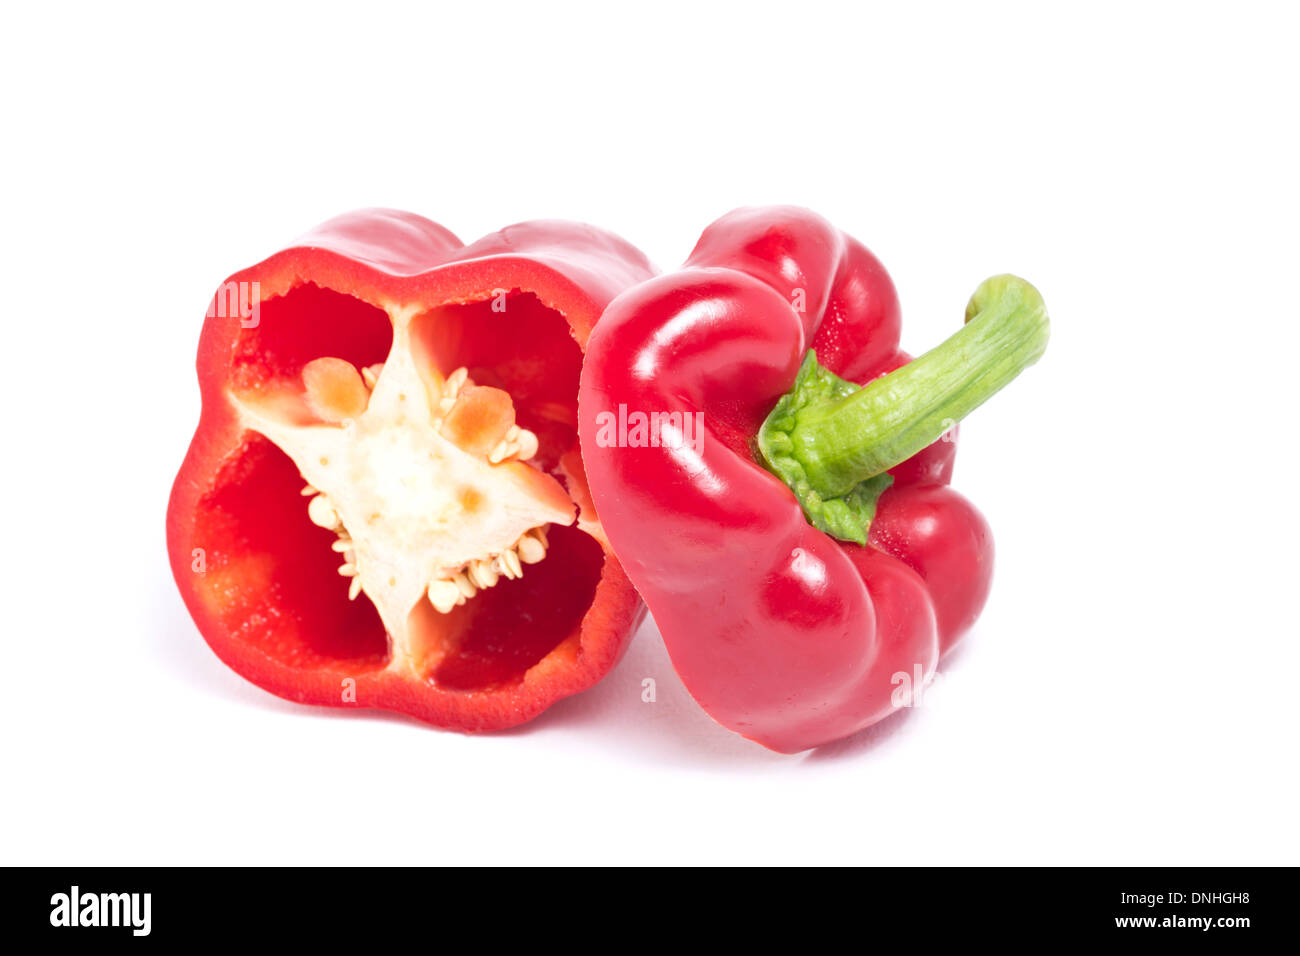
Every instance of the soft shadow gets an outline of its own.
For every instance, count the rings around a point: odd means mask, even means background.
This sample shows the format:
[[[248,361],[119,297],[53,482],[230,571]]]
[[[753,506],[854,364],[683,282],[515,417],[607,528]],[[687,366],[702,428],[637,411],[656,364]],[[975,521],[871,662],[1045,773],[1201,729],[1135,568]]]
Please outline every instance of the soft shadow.
[[[675,673],[654,619],[647,616],[621,662],[596,687],[558,702],[529,723],[513,728],[473,735],[489,739],[577,732],[585,744],[622,753],[635,751],[651,761],[670,765],[755,770],[865,755],[893,735],[906,721],[911,711],[904,710],[848,738],[803,754],[778,754],[729,731],[713,721],[693,699]],[[194,625],[167,571],[155,577],[150,613],[149,642],[153,656],[178,679],[198,691],[274,713],[329,720],[357,718],[437,733],[448,733],[406,715],[368,708],[336,708],[289,702],[250,683],[225,666],[208,647]],[[644,679],[654,680],[654,701],[644,700]],[[960,645],[945,663],[960,653]]]
[[[917,708],[907,707],[896,711],[880,721],[848,737],[816,749],[807,755],[808,762],[830,761],[859,757],[874,750],[885,743],[910,723]],[[940,674],[945,675],[959,669],[961,661],[967,653],[974,630],[968,634],[941,659],[938,669]]]
[[[580,730],[584,738],[599,747],[641,750],[651,757],[673,762],[708,764],[763,763],[782,758],[719,727],[697,706],[673,671],[657,629],[648,617],[622,660],[605,679],[587,691],[556,703],[539,717],[519,727],[473,735],[487,739]],[[288,701],[250,683],[219,660],[199,634],[164,564],[154,578],[149,610],[148,651],[174,677],[196,691],[273,713],[329,720],[358,719],[401,725],[433,733],[451,733],[403,714],[368,708],[335,708]],[[649,677],[656,681],[654,702],[642,702],[642,679]]]
[[[674,671],[654,619],[647,617],[624,658],[604,680],[589,690],[559,702],[530,723],[494,734],[505,736],[555,732],[577,728],[596,745],[625,752],[633,749],[656,761],[678,765],[752,767],[788,765],[793,757],[772,752],[719,726],[694,701]],[[654,701],[644,700],[644,679],[654,680]]]
[[[815,749],[805,756],[805,762],[814,763],[860,757],[882,745],[907,725],[915,710],[911,708],[904,708],[894,712],[876,723],[850,736]]]

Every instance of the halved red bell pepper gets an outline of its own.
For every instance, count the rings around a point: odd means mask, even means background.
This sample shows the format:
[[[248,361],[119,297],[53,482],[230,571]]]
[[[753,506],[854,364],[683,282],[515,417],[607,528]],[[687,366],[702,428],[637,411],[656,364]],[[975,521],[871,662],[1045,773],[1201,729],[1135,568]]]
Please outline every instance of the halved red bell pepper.
[[[248,680],[282,697],[306,703],[398,711],[447,728],[474,731],[514,726],[600,679],[616,663],[645,610],[608,546],[586,491],[576,432],[576,398],[583,348],[603,308],[619,291],[653,274],[641,252],[606,232],[571,222],[534,222],[513,226],[466,247],[444,228],[408,212],[368,210],[337,217],[261,263],[232,276],[213,299],[197,354],[203,414],[170,498],[166,533],[175,579],[200,632],[219,657]]]
[[[608,537],[659,625],[675,667],[695,699],[721,724],[776,751],[796,752],[852,734],[905,704],[904,683],[929,679],[939,659],[975,621],[989,593],[994,550],[987,522],[950,485],[957,421],[1042,354],[1048,321],[1037,293],[1024,281],[1002,276],[982,284],[968,310],[968,324],[952,340],[913,362],[898,346],[901,314],[893,285],[879,261],[865,248],[806,210],[779,207],[739,210],[708,227],[682,270],[636,286],[613,301],[589,342],[580,391],[580,433],[591,489]]]

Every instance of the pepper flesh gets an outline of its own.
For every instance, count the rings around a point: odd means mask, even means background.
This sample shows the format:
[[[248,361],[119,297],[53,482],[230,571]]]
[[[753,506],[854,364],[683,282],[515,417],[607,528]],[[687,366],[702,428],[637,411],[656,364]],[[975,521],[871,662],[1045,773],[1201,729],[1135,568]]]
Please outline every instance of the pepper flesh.
[[[838,739],[876,722],[907,702],[900,679],[923,683],[978,616],[988,596],[993,563],[992,532],[977,510],[950,488],[956,429],[887,470],[893,481],[876,499],[865,547],[833,538],[810,524],[790,488],[764,468],[755,443],[770,411],[792,388],[809,348],[837,376],[861,386],[906,365],[911,357],[899,350],[900,313],[894,286],[878,260],[865,248],[804,209],[777,207],[737,210],[707,228],[681,272],[649,280],[613,301],[589,343],[579,400],[581,438],[592,490],[606,532],[660,627],[674,665],[691,694],[717,722],[776,751],[797,752]],[[622,414],[701,415],[703,440],[687,445],[662,429],[643,442],[612,445],[600,422],[619,408]]]
[[[307,703],[399,711],[446,728],[473,731],[514,726],[595,682],[617,662],[644,610],[608,546],[586,493],[576,435],[576,392],[582,347],[606,302],[653,271],[639,251],[607,233],[576,223],[538,222],[509,227],[468,247],[428,219],[393,210],[366,210],[332,219],[284,251],[226,280],[209,310],[198,352],[203,414],[168,505],[168,543],[176,582],[205,640],[232,669],[276,695]]]

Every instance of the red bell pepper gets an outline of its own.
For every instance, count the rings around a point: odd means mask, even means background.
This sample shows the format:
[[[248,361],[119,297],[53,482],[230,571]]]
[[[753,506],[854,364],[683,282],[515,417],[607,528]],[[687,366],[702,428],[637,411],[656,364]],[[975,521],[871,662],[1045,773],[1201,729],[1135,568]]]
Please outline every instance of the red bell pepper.
[[[217,655],[246,679],[282,697],[306,703],[398,711],[447,728],[474,731],[514,726],[600,679],[619,658],[645,610],[608,547],[586,491],[576,434],[576,398],[583,347],[603,308],[619,291],[653,274],[645,258],[632,245],[589,226],[560,222],[525,222],[464,247],[447,229],[408,213],[373,209],[337,217],[265,261],[230,277],[214,299],[198,348],[202,417],[173,489],[166,523],[175,580],[199,629]]]
[[[719,723],[778,752],[795,752],[844,737],[888,715],[907,700],[897,692],[919,674],[924,681],[978,616],[989,593],[994,549],[989,527],[974,507],[950,488],[956,422],[1041,355],[1049,331],[1040,296],[1024,281],[1002,276],[983,283],[968,307],[968,324],[953,339],[914,361],[898,349],[900,314],[895,289],[881,264],[868,250],[808,211],[762,207],[734,212],[707,228],[682,271],[638,285],[612,302],[589,342],[579,397],[581,440],[591,488],[608,537],[662,631],[675,668],[694,697]]]

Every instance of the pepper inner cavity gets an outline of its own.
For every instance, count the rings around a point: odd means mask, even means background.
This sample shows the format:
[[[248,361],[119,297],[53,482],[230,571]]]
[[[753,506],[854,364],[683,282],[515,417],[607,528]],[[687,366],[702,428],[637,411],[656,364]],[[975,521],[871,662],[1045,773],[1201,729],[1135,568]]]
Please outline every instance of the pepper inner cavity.
[[[573,524],[576,509],[558,480],[526,463],[538,453],[537,435],[517,425],[513,400],[504,390],[477,385],[461,367],[444,377],[438,370],[418,370],[400,335],[385,363],[358,369],[341,357],[313,359],[302,369],[302,396],[310,421],[291,420],[236,397],[245,424],[272,440],[293,460],[306,482],[303,492],[310,521],[337,534],[332,549],[340,554],[339,574],[349,579],[349,598],[365,593],[376,606],[390,634],[399,636],[416,601],[426,600],[443,615],[504,580],[520,579],[526,567],[546,558],[550,523]]]

